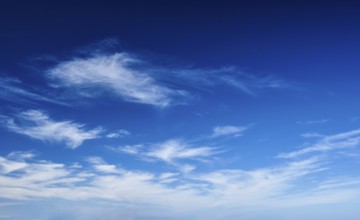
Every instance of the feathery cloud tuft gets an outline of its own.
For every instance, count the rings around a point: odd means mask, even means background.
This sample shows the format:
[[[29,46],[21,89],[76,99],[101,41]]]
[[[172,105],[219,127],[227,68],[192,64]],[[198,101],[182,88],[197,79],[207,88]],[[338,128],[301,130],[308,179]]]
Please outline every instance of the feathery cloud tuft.
[[[355,147],[360,145],[360,129],[356,130],[353,130],[348,132],[332,135],[324,136],[316,134],[318,135],[315,137],[320,137],[321,139],[314,144],[308,147],[295,151],[286,153],[282,153],[277,156],[280,158],[292,158],[311,153],[316,152],[326,152],[335,150],[340,149]]]
[[[207,147],[198,147],[194,148],[189,146],[185,143],[179,140],[174,139],[163,142],[155,147],[154,147],[145,154],[150,157],[151,157],[170,163],[174,162],[174,160],[179,159],[192,159],[211,156],[215,153],[213,148]]]
[[[131,133],[129,131],[125,130],[117,130],[117,131],[109,133],[105,136],[108,138],[121,138],[127,136],[129,136]]]
[[[53,121],[49,116],[42,112],[38,110],[29,110],[20,113],[14,118],[7,117],[3,117],[4,121],[4,126],[11,131],[31,137],[37,139],[45,141],[58,142],[64,142],[69,148],[74,149],[80,146],[85,140],[89,140],[97,138],[102,131],[101,127],[91,130],[84,130],[84,125],[75,123],[71,121]]]
[[[86,91],[85,94],[92,97],[100,88],[104,91],[111,92],[121,97],[126,101],[147,104],[159,107],[166,107],[173,103],[173,96],[183,96],[186,92],[171,89],[161,84],[144,71],[136,70],[135,65],[140,62],[126,53],[116,53],[112,55],[99,55],[89,58],[83,59],[79,58],[60,63],[56,66],[48,71],[49,77],[53,79],[56,86],[63,87],[68,87]]]
[[[190,160],[207,161],[206,159],[212,156],[221,152],[213,147],[209,147],[205,146],[201,147],[194,147],[188,144],[183,141],[176,139],[171,139],[164,142],[145,148],[145,145],[128,145],[121,147],[107,147],[111,150],[118,153],[123,153],[131,155],[136,156],[147,161],[151,161],[155,160],[162,161],[177,168],[182,172],[186,173],[192,171],[197,167],[195,165],[184,163],[185,160]]]

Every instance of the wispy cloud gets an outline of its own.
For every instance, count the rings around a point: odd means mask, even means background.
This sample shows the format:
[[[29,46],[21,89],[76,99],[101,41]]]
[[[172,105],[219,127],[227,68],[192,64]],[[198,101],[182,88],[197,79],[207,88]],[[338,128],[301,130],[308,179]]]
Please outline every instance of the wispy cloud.
[[[233,66],[222,67],[211,69],[184,67],[175,68],[161,64],[154,63],[136,56],[125,51],[120,51],[116,46],[116,40],[110,39],[88,47],[82,56],[72,58],[66,61],[60,62],[47,71],[48,78],[52,81],[51,85],[55,88],[66,88],[81,96],[88,97],[96,97],[103,93],[107,93],[114,94],[126,101],[131,102],[147,104],[159,107],[165,107],[175,104],[182,103],[192,96],[196,89],[206,90],[218,86],[230,86],[243,92],[250,95],[256,95],[259,90],[266,89],[293,89],[297,87],[288,82],[270,75],[260,76],[242,71],[239,67]]]
[[[181,204],[184,198],[190,198],[195,195],[195,200],[202,203],[206,202],[204,198],[199,197],[191,190],[180,190],[164,185],[164,180],[172,177],[161,174],[159,175],[147,172],[124,170],[115,165],[108,164],[98,157],[88,158],[88,162],[92,166],[83,168],[82,166],[68,166],[64,164],[53,163],[48,161],[34,160],[30,162],[23,159],[1,157],[0,165],[14,163],[24,163],[25,166],[15,168],[10,172],[5,173],[0,168],[0,197],[10,199],[52,198],[60,198],[73,200],[94,199],[106,199],[112,201],[125,202],[134,203],[132,202],[146,203],[158,205],[165,205],[171,201],[170,207],[183,207],[188,205]],[[18,175],[6,175],[14,171]],[[172,195],[173,198],[169,199],[166,195]]]
[[[106,137],[109,138],[120,138],[131,135],[131,133],[129,131],[125,130],[118,130],[107,134]]]
[[[341,149],[355,147],[360,145],[360,130],[353,130],[348,132],[332,135],[322,136],[317,142],[308,147],[303,148],[299,150],[287,153],[282,153],[277,156],[280,158],[292,158],[303,155],[315,152],[324,152]]]
[[[314,132],[308,132],[300,135],[305,138],[318,138],[323,137],[326,135],[322,135],[318,133]]]
[[[91,130],[85,130],[84,125],[72,122],[73,121],[55,121],[51,119],[48,115],[41,111],[37,110],[28,110],[18,114],[13,118],[7,116],[3,116],[3,126],[4,126],[11,131],[31,137],[39,140],[63,143],[65,143],[69,148],[74,149],[80,146],[85,140],[89,140],[97,138],[102,131],[101,127]]]
[[[323,119],[319,120],[315,120],[303,121],[298,121],[297,124],[302,125],[309,125],[318,124],[322,124],[326,123],[330,121],[329,119]]]
[[[56,87],[64,87],[75,88],[88,96],[94,96],[100,90],[111,92],[121,97],[127,101],[153,105],[160,107],[166,107],[173,103],[173,98],[177,96],[182,96],[186,94],[184,91],[176,90],[167,87],[159,83],[145,71],[133,68],[142,61],[137,60],[126,53],[116,53],[109,55],[99,54],[89,58],[76,58],[72,60],[62,62],[48,71],[48,76],[53,79]]]
[[[320,162],[315,158],[311,158],[305,160],[294,162],[281,167],[276,167],[259,169],[247,171],[243,170],[221,170],[199,175],[195,178],[211,184],[211,193],[222,195],[221,197],[226,198],[226,201],[218,201],[219,205],[229,204],[246,205],[252,203],[256,203],[261,204],[266,203],[273,198],[280,197],[290,192],[292,188],[290,184],[294,184],[300,178],[313,173],[317,172],[321,169],[318,162]],[[249,200],[239,200],[238,198],[232,197],[236,194],[241,195]]]
[[[165,70],[175,73],[170,76],[170,80],[175,78],[178,83],[183,83],[187,85],[193,86],[197,88],[201,88],[212,87],[221,85],[230,86],[252,96],[256,95],[259,90],[264,89],[293,89],[297,87],[288,82],[284,80],[278,79],[273,76],[258,76],[250,73],[246,73],[239,68],[235,66],[228,66],[214,69],[189,68],[170,70]]]
[[[28,87],[18,79],[14,78],[4,77],[0,77],[0,88],[1,86],[0,95],[0,99],[6,100],[12,102],[27,103],[44,102],[57,104],[64,105],[68,105],[68,104],[57,99],[53,97],[49,97],[39,94],[45,94],[45,92],[43,91],[32,91],[35,89],[31,88],[25,88]]]
[[[187,144],[179,140],[173,139],[164,142],[154,147],[145,154],[150,157],[151,157],[170,163],[174,162],[174,160],[181,159],[194,159],[203,157],[207,157],[215,153],[213,148],[207,147],[191,147]]]
[[[104,94],[112,95],[128,102],[141,103],[163,108],[176,104],[181,104],[198,95],[199,90],[220,91],[212,89],[217,86],[227,86],[232,87],[250,95],[257,95],[259,90],[268,89],[292,89],[297,88],[293,84],[270,75],[262,76],[245,72],[235,66],[229,66],[210,69],[190,67],[186,66],[175,68],[163,64],[158,64],[118,49],[116,39],[105,39],[99,43],[93,44],[81,50],[80,55],[62,61],[55,59],[56,64],[47,70],[43,70],[46,83],[37,87],[31,88],[17,79],[0,77],[0,86],[4,89],[0,90],[0,98],[13,102],[46,102],[64,105],[74,105],[74,98],[79,104],[79,97],[91,98],[98,97]]]
[[[195,147],[190,145],[183,141],[178,139],[171,139],[161,143],[155,144],[145,147],[145,145],[128,145],[121,147],[109,147],[110,150],[120,153],[124,153],[136,156],[145,160],[156,160],[161,161],[174,166],[185,172],[193,171],[197,166],[189,164],[182,162],[190,160],[203,161],[216,154],[218,154],[222,151],[213,147],[203,146],[199,147]]]
[[[109,146],[107,148],[112,151],[119,153],[124,153],[134,155],[138,155],[138,156],[142,154],[142,150],[144,146],[140,144],[136,145],[127,145],[119,147],[115,147]]]
[[[249,129],[249,126],[237,126],[227,125],[225,126],[218,126],[213,129],[213,133],[212,133],[211,137],[216,138],[214,137],[229,136],[237,137],[242,135],[242,133],[248,129]]]

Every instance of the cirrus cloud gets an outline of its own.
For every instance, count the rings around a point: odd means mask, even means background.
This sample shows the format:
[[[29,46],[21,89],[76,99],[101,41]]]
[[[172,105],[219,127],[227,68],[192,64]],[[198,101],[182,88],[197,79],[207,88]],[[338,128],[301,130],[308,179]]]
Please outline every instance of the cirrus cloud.
[[[67,61],[62,62],[57,65],[48,71],[48,75],[54,82],[55,87],[60,87],[75,88],[81,91],[80,94],[88,96],[94,96],[99,89],[105,91],[113,93],[121,97],[126,101],[151,105],[159,107],[166,107],[173,103],[173,98],[177,96],[183,96],[187,93],[184,91],[171,89],[160,83],[153,78],[145,71],[134,68],[139,61],[132,57],[126,53],[115,53],[110,55],[98,55],[88,58],[77,58]]]
[[[80,124],[70,121],[55,121],[51,119],[48,115],[41,111],[37,110],[29,110],[20,113],[13,118],[6,116],[2,116],[4,124],[3,124],[8,130],[31,137],[31,138],[38,139],[44,141],[57,142],[61,143],[65,143],[68,148],[74,149],[80,146],[84,141],[93,139],[98,138],[100,133],[103,131],[101,128],[97,128],[90,130],[84,129],[84,125]]]

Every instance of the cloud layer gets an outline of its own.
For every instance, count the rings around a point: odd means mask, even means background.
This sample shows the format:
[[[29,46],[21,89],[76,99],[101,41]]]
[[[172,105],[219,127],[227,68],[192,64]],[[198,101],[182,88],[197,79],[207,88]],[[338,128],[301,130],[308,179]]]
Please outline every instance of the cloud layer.
[[[6,156],[0,156],[0,198],[13,200],[52,199],[61,199],[77,201],[84,201],[95,200],[121,203],[123,207],[129,204],[144,206],[155,206],[165,210],[170,210],[181,213],[195,212],[202,210],[206,213],[212,210],[226,210],[217,214],[226,215],[227,210],[239,214],[256,206],[258,210],[301,206],[305,204],[324,204],[341,202],[359,197],[360,192],[357,188],[360,184],[360,180],[350,182],[346,184],[339,184],[341,179],[334,178],[330,181],[321,181],[313,185],[302,186],[302,182],[308,177],[325,169],[322,163],[316,157],[283,164],[278,166],[248,170],[235,169],[215,170],[208,172],[199,172],[185,174],[127,170],[119,165],[106,163],[101,157],[89,157],[86,162],[79,162],[72,164],[55,163],[38,159],[33,154],[26,152],[14,152]],[[296,189],[300,187],[304,189],[299,193]]]

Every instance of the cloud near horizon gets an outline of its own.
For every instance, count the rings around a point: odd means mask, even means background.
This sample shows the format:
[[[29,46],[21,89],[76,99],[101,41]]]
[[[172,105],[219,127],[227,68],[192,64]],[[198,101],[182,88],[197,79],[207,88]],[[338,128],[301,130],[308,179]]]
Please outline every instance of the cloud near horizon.
[[[278,166],[261,168],[251,170],[231,169],[206,171],[184,174],[164,172],[135,171],[124,168],[119,165],[109,164],[99,157],[90,157],[85,162],[75,162],[78,165],[58,163],[37,159],[35,155],[28,152],[15,152],[6,156],[0,156],[0,198],[14,200],[62,199],[76,201],[97,200],[101,201],[118,202],[124,204],[156,206],[162,209],[188,213],[203,210],[205,213],[213,208],[219,208],[224,207],[228,208],[235,207],[238,213],[245,211],[254,205],[261,209],[295,207],[307,204],[321,204],[336,203],[353,199],[360,195],[360,191],[356,187],[360,185],[360,181],[354,181],[348,184],[339,184],[342,179],[334,178],[330,181],[321,181],[305,190],[306,194],[296,193],[297,184],[301,185],[301,181],[325,169],[323,163],[317,158],[311,158],[283,164]],[[225,215],[227,213],[217,213]]]

